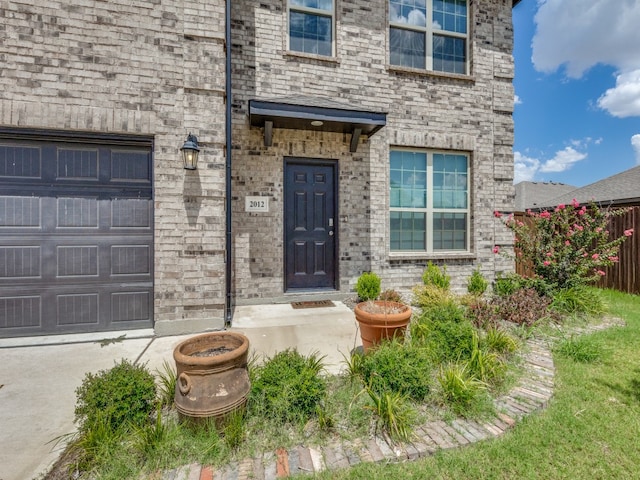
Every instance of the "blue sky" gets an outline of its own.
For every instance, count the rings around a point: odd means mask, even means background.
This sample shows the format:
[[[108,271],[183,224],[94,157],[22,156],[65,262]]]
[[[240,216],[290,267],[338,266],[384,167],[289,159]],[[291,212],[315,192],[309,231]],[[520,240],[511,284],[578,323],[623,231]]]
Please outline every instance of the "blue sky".
[[[513,10],[515,42],[514,53],[516,72],[514,83],[516,96],[514,113],[515,129],[515,184],[522,180],[559,182],[581,187],[640,164],[640,0],[523,0]]]

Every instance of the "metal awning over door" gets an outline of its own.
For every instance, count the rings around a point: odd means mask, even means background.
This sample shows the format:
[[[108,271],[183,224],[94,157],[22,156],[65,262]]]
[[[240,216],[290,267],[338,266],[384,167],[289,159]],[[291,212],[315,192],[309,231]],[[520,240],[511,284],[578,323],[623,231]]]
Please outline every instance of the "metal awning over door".
[[[0,134],[0,337],[89,332],[151,327],[153,322],[153,221],[151,139],[85,138]]]

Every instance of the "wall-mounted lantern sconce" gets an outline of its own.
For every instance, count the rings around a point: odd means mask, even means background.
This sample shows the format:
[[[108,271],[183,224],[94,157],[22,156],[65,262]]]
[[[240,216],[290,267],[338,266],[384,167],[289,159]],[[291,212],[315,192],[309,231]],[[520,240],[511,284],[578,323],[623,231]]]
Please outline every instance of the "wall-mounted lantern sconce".
[[[195,170],[197,166],[197,162],[200,149],[199,149],[197,137],[189,132],[189,134],[181,149],[183,155],[184,169]]]

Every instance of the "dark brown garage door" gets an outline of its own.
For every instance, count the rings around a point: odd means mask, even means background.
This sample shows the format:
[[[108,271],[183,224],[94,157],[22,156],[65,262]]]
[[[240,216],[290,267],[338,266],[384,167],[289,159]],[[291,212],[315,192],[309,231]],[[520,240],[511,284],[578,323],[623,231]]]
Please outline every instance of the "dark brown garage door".
[[[153,316],[153,219],[151,143],[149,139],[98,140],[75,138],[8,139],[0,136],[0,337],[89,332],[151,327]]]

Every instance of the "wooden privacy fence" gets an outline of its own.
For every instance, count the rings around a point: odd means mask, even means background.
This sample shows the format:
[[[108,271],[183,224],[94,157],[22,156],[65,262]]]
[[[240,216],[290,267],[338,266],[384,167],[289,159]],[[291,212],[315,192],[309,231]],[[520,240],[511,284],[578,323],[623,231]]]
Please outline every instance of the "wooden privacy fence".
[[[632,236],[627,238],[621,245],[619,255],[619,262],[606,269],[606,274],[596,285],[602,288],[609,288],[629,293],[640,294],[640,206],[635,206],[621,216],[610,217],[608,227],[612,239],[617,238],[624,235],[624,231],[632,228],[634,232]],[[525,276],[531,276],[533,272],[526,262],[517,260],[516,265],[516,273]],[[529,218],[525,213],[517,212],[514,216],[516,221],[530,222]]]

